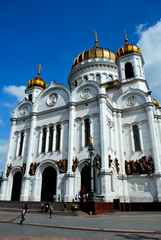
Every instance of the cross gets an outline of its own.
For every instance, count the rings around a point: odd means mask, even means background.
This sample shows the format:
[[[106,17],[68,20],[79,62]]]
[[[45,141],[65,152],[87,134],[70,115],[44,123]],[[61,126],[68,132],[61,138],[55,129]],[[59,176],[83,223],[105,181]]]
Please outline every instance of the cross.
[[[39,68],[39,73],[38,73],[40,76],[40,70],[42,69],[41,64],[38,64]]]
[[[97,32],[95,30],[95,34],[96,40],[97,42]]]
[[[124,30],[125,36],[126,40],[127,39],[127,35],[126,30]]]
[[[91,145],[92,143],[92,139],[94,139],[91,135],[89,138],[90,140]]]

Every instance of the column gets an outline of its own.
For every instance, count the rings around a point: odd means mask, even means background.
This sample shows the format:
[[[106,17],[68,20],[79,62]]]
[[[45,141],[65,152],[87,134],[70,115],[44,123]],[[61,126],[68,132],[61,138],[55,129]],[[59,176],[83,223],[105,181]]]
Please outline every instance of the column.
[[[119,154],[118,145],[119,147],[118,140],[118,134],[117,119],[117,113],[115,112],[113,112],[113,116],[114,128],[114,149],[116,157],[117,159],[118,157],[118,152]]]
[[[56,130],[54,125],[53,130],[53,136],[52,149],[52,153],[54,153],[55,149],[55,134]]]
[[[27,155],[26,168],[26,172],[22,180],[21,195],[21,199],[19,200],[24,201],[25,201],[29,200],[30,196],[29,197],[30,182],[30,178],[31,178],[29,174],[30,166],[31,162],[33,162],[33,156],[34,140],[34,133],[36,125],[36,115],[34,112],[31,118],[31,124],[30,129],[29,142]]]
[[[92,136],[95,137],[93,136],[93,121],[92,118],[90,118],[90,136]],[[94,140],[94,139],[93,140]],[[93,141],[94,142],[94,141]]]
[[[49,152],[48,151],[49,145],[49,126],[47,126],[46,133],[46,138],[45,149],[45,153]]]
[[[63,127],[64,127],[62,123],[60,129],[61,129],[60,134],[60,152],[62,152],[63,148]]]
[[[113,135],[113,123],[111,121],[110,125],[110,129],[111,143],[111,150],[113,153],[114,148]]]
[[[25,156],[24,155],[25,146],[26,142],[26,133],[28,132],[24,131],[24,136],[22,148],[22,152],[21,157]]]
[[[132,155],[133,155],[135,151],[134,144],[133,130],[132,126],[130,126],[130,133],[131,143],[132,151]]]
[[[153,157],[155,173],[161,173],[161,167],[158,146],[157,138],[155,128],[154,120],[153,105],[150,105],[146,107],[146,109],[148,117],[149,129],[150,133],[150,137],[152,152],[152,157]]]
[[[140,144],[141,152],[143,153],[144,152],[143,145],[142,132],[141,126],[138,126],[139,134]]]
[[[8,178],[6,177],[7,169],[8,166],[11,162],[11,158],[13,155],[13,151],[14,137],[14,133],[16,129],[16,119],[12,118],[11,121],[11,128],[9,142],[8,147],[8,151],[7,155],[6,162],[3,174],[3,179],[1,185],[1,189],[0,200],[7,200],[7,193],[8,191],[7,186]]]
[[[84,119],[82,119],[82,151],[84,147]]]
[[[135,57],[134,56],[133,61],[132,67],[133,66],[134,77],[140,76],[140,74],[138,74],[137,69],[137,62]]]
[[[20,135],[21,137],[20,133],[21,132],[18,133],[17,142],[16,153],[16,157],[20,156],[19,155],[20,143]]]
[[[65,176],[66,185],[66,189],[65,198],[64,196],[65,201],[72,201],[74,194],[74,173],[72,172],[72,168],[74,153],[74,134],[74,128],[75,110],[75,103],[71,102],[69,106],[69,128],[68,145],[68,167],[67,172]]]
[[[107,132],[106,115],[106,98],[102,97],[100,99],[99,97],[99,102],[100,118],[100,136],[101,140],[100,138],[101,146],[101,160],[102,170],[106,170],[109,169],[108,159],[107,142]]]
[[[40,155],[41,154],[42,144],[42,128],[40,128],[39,141],[39,145],[38,154]]]
[[[118,112],[118,126],[119,142],[119,151],[120,159],[119,157],[120,162],[119,160],[120,166],[120,171],[121,169],[120,173],[125,174],[125,166],[124,151],[123,141],[122,126],[122,117],[121,112]]]

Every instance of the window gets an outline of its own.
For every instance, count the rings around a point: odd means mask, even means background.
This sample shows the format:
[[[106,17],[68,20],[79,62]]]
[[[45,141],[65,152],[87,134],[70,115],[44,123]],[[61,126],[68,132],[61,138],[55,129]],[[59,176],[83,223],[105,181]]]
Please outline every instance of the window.
[[[78,83],[76,79],[75,83],[75,87],[77,87]]]
[[[53,141],[53,127],[52,125],[49,129],[49,146],[48,151],[51,152],[52,151]]]
[[[45,128],[43,128],[42,139],[42,153],[46,152],[45,151],[46,143],[46,133],[47,129]]]
[[[86,118],[84,122],[85,128],[85,146],[89,146],[90,142],[90,138],[89,140],[90,136],[90,121],[87,117],[87,120]]]
[[[29,94],[29,98],[28,96],[29,101],[32,101],[32,94]]]
[[[56,131],[56,151],[59,151],[60,149],[60,140],[61,128],[60,123],[58,126],[57,124]]]
[[[22,155],[22,151],[24,139],[24,132],[22,132],[20,138],[20,143],[19,152],[19,156],[21,156]]]
[[[133,133],[134,141],[135,151],[140,151],[141,150],[140,147],[139,130],[137,125],[134,125],[133,128]]]
[[[110,75],[109,74],[108,81],[112,81],[113,79],[114,78]]]
[[[130,63],[126,63],[125,66],[125,75],[126,79],[134,77],[132,64]]]

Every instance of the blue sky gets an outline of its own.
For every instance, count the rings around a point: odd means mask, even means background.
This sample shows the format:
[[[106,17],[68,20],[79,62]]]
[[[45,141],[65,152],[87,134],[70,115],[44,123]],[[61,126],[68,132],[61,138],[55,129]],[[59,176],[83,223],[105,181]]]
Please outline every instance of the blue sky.
[[[161,72],[161,1],[157,0],[128,1],[86,0],[79,1],[31,0],[6,0],[4,1],[0,0],[0,84],[0,174],[3,170],[7,151],[7,147],[10,131],[10,120],[12,112],[15,107],[24,97],[24,91],[29,80],[37,76],[38,70],[37,65],[41,63],[42,67],[41,76],[49,85],[52,79],[59,83],[67,85],[67,80],[73,61],[78,54],[94,46],[95,36],[93,31],[97,31],[99,43],[101,47],[107,48],[116,52],[124,43],[124,29],[126,29],[128,37],[130,43],[137,44],[141,47],[145,62],[145,72],[147,81],[154,97],[161,102],[160,90]]]

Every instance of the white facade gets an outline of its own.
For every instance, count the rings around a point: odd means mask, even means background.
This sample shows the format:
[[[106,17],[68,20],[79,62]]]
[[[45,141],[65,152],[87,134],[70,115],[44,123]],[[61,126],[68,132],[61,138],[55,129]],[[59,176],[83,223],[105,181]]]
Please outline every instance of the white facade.
[[[71,201],[76,194],[87,192],[87,185],[83,186],[82,178],[86,176],[82,174],[86,161],[89,156],[87,138],[89,134],[93,136],[93,143],[95,150],[95,155],[99,156],[101,160],[101,167],[95,169],[95,190],[97,195],[102,195],[105,202],[110,202],[118,198],[123,202],[148,202],[161,201],[161,110],[153,99],[152,95],[148,88],[143,69],[144,61],[141,53],[136,51],[132,51],[127,54],[122,54],[115,59],[95,57],[84,60],[77,64],[73,67],[69,76],[68,81],[70,88],[52,81],[48,87],[44,89],[38,84],[27,88],[26,93],[33,99],[24,99],[16,108],[13,113],[8,153],[1,189],[0,200],[23,200],[40,201],[46,198],[42,193],[42,184],[46,190],[48,182],[43,183],[43,178],[47,178],[43,173],[47,167],[52,167],[54,176],[50,181],[54,181],[55,186],[51,190],[51,194],[60,195],[62,200]],[[14,175],[19,172],[20,190],[19,196],[13,194]],[[73,170],[73,160],[79,160]],[[126,68],[133,69],[126,72]],[[127,42],[124,46],[128,46]]]

